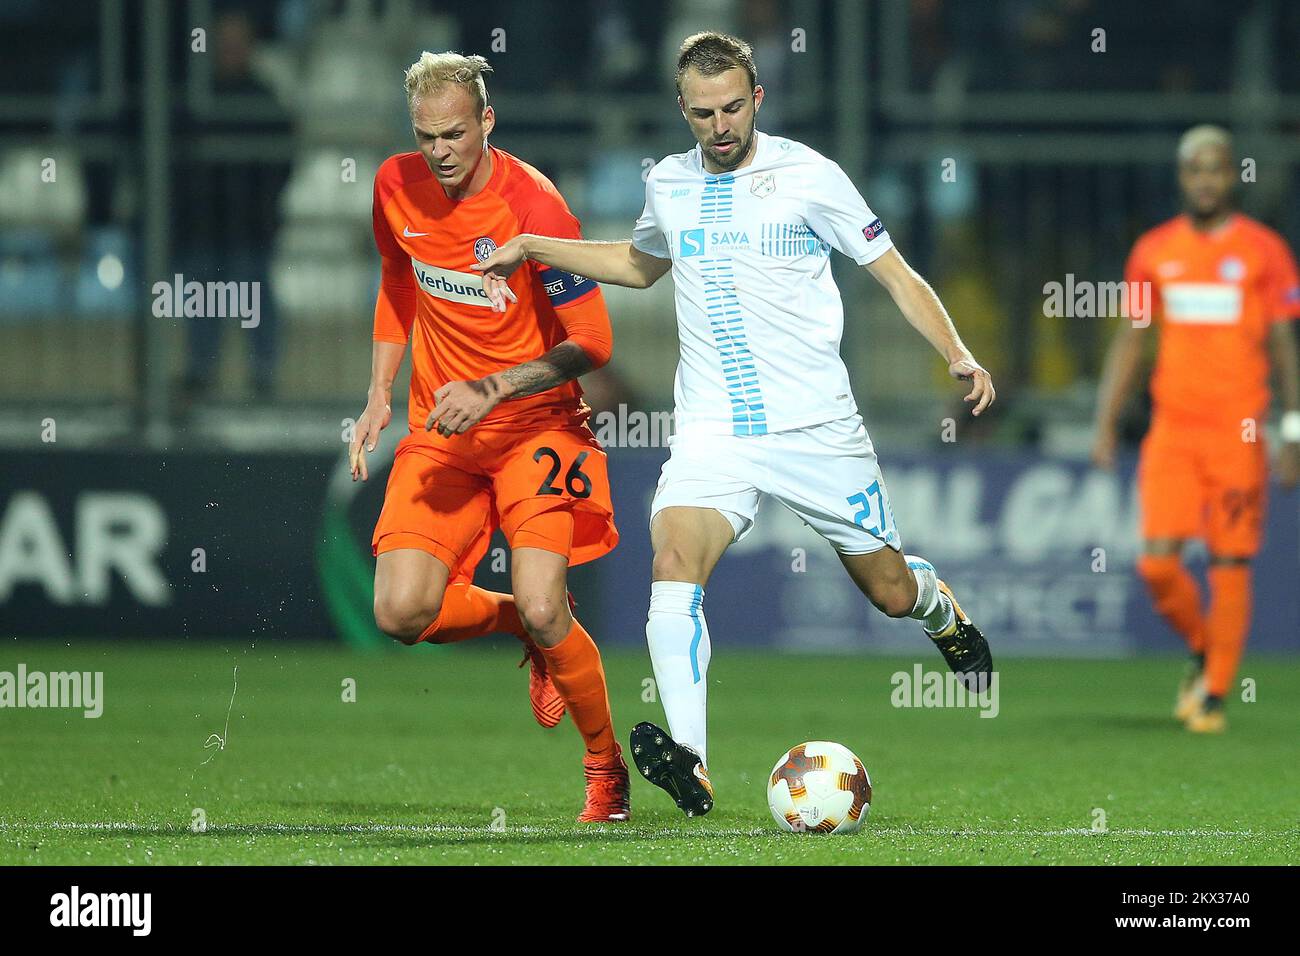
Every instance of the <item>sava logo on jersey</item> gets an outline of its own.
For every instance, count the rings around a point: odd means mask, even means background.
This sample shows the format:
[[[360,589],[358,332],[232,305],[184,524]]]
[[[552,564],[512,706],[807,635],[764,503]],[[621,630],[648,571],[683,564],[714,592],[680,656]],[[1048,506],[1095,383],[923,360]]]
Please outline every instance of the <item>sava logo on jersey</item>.
[[[704,255],[706,251],[716,253],[750,249],[750,241],[747,233],[743,231],[711,231],[706,235],[705,230],[701,228],[681,230],[679,237],[679,255],[683,258]]]

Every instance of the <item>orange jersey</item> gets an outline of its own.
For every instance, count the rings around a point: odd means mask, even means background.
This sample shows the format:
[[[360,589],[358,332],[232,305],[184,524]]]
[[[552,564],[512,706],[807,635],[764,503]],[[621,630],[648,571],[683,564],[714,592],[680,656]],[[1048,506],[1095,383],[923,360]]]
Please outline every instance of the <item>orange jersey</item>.
[[[489,147],[493,168],[488,184],[475,195],[458,201],[448,197],[419,152],[394,155],[382,164],[375,177],[373,216],[375,241],[382,258],[382,282],[374,319],[375,340],[411,344],[412,368],[408,421],[411,432],[422,434],[438,388],[449,381],[474,380],[539,357],[567,338],[578,341],[597,367],[609,358],[609,322],[601,291],[595,282],[528,261],[508,282],[518,300],[503,313],[492,311],[480,275],[469,267],[518,234],[535,233],[564,238],[581,238],[580,225],[550,181],[534,168],[502,150]],[[486,424],[511,420],[525,425],[555,414],[585,410],[580,387],[575,379],[539,394],[501,402],[483,420]]]
[[[1284,240],[1276,232],[1239,212],[1212,233],[1198,232],[1183,214],[1145,233],[1134,246],[1124,273],[1127,282],[1150,282],[1152,314],[1160,326],[1160,340],[1151,389],[1155,411],[1183,418],[1237,425],[1245,418],[1263,419],[1270,403],[1268,340],[1272,322],[1300,317],[1300,284],[1295,261]]]

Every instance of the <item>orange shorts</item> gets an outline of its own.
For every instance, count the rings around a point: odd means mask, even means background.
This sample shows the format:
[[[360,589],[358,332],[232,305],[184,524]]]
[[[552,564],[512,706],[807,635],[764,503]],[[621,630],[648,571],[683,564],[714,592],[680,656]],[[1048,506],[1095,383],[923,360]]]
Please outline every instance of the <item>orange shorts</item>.
[[[1211,555],[1249,557],[1257,553],[1261,543],[1267,504],[1268,474],[1267,448],[1261,431],[1253,442],[1244,440],[1240,424],[1216,425],[1178,420],[1157,413],[1141,446],[1137,476],[1143,538],[1203,538]]]
[[[581,417],[562,414],[530,415],[530,420],[475,425],[466,432],[449,438],[421,431],[412,433],[399,442],[372,542],[373,554],[413,547],[431,553],[451,569],[451,581],[471,581],[494,530],[500,526],[511,548],[533,547],[567,556],[571,565],[584,563],[611,551],[617,543],[605,452]]]

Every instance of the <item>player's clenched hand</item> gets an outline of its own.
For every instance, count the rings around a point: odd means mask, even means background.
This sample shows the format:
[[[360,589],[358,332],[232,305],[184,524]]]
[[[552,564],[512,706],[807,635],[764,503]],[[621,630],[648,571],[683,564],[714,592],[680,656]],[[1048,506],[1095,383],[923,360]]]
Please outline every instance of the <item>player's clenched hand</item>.
[[[995,393],[989,373],[971,358],[962,358],[949,365],[949,374],[959,380],[973,382],[972,390],[963,400],[976,403],[971,413],[977,416],[995,400]]]
[[[445,437],[465,432],[489,413],[500,402],[501,390],[490,377],[473,381],[456,381],[445,384],[434,393],[435,406],[427,418],[425,425],[426,430],[436,430]]]
[[[484,288],[488,295],[493,311],[505,312],[509,302],[516,302],[517,298],[508,285],[508,279],[526,259],[522,238],[517,235],[498,248],[484,261],[472,264],[471,268],[482,273]]]
[[[353,437],[349,447],[349,460],[353,482],[359,477],[364,481],[368,479],[368,471],[364,454],[373,451],[383,428],[387,427],[391,419],[391,396],[386,393],[375,393],[370,396],[366,407],[354,426]]]

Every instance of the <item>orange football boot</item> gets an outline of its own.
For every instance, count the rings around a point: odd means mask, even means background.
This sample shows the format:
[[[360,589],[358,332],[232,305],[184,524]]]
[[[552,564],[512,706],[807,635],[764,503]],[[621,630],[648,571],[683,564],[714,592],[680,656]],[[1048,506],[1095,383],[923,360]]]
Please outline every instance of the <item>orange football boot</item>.
[[[577,822],[590,823],[625,822],[630,819],[630,788],[629,773],[619,747],[616,743],[613,758],[596,759],[589,755],[584,756],[583,765],[586,778],[586,803]]]

